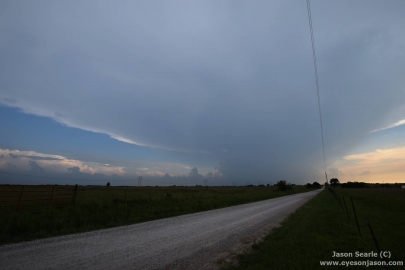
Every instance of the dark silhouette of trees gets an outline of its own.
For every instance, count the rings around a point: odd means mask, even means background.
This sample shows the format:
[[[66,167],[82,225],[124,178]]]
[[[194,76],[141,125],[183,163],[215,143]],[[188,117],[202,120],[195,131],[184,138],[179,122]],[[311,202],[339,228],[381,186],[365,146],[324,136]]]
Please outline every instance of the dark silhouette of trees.
[[[339,185],[339,180],[337,178],[333,178],[331,179],[330,180],[330,184],[333,186]]]
[[[308,183],[304,186],[307,188],[319,188],[322,186],[317,182],[312,183],[314,184]]]
[[[110,182],[107,182],[106,186],[109,187],[110,186]]]
[[[276,185],[278,188],[278,190],[284,191],[288,190],[292,188],[291,184],[287,183],[287,181],[285,180],[282,180],[278,181]]]
[[[315,188],[319,188],[322,186],[317,182],[315,182],[311,185]]]
[[[341,184],[341,187],[344,188],[364,188],[368,187],[365,182],[349,182]]]

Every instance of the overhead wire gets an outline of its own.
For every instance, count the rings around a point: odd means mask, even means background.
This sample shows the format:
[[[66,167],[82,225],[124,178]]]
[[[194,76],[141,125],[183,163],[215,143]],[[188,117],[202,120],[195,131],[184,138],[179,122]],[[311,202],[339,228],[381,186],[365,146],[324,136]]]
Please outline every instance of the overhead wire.
[[[320,98],[319,83],[317,67],[316,55],[314,36],[312,22],[312,18],[310,4],[310,0],[306,0],[307,4],[308,19],[309,23],[311,39],[312,49],[313,60],[315,73],[316,85],[318,104],[318,108],[320,123],[321,134],[322,140],[322,145],[323,155],[324,167],[326,182],[328,182],[328,179],[326,169],[326,162],[325,151],[324,136],[323,127],[322,114]]]

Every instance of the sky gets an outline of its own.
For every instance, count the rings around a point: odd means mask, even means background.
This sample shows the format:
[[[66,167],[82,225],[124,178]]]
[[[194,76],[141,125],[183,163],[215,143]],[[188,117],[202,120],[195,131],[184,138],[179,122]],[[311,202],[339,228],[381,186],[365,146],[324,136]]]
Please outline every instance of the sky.
[[[282,179],[294,184],[325,182],[325,167],[329,178],[337,177],[341,182],[353,181],[388,183],[405,182],[405,34],[404,1],[310,1],[319,80],[326,162],[324,167],[318,105],[306,1],[13,1],[0,2],[0,177],[3,184],[86,184],[138,185],[138,178],[142,176],[142,185],[202,185],[206,178],[208,185],[274,184]]]

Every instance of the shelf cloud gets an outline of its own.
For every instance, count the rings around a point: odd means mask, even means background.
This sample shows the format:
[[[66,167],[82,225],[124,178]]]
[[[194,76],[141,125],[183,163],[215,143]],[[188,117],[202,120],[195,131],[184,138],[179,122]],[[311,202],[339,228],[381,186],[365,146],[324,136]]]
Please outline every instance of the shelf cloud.
[[[133,2],[73,1],[50,3],[44,1],[24,2],[12,1],[0,4],[0,34],[2,41],[0,48],[0,104],[29,114],[52,119],[65,126],[108,135],[115,140],[152,149],[150,153],[170,152],[174,155],[200,154],[206,165],[206,154],[212,156],[211,165],[222,163],[221,173],[224,178],[244,183],[251,181],[275,181],[283,177],[292,182],[323,181],[323,164],[317,100],[308,22],[305,2],[268,1],[233,1],[173,2],[159,1]],[[311,6],[316,48],[327,160],[327,167],[334,167],[333,162],[347,155],[368,136],[370,130],[377,131],[403,125],[404,107],[405,37],[402,33],[405,25],[404,2],[359,1],[348,3],[315,1]],[[32,161],[31,169],[37,165],[48,172],[51,164],[60,169],[79,167],[81,172],[123,175],[123,166],[90,165],[49,155]],[[186,165],[192,168],[204,166],[194,161]],[[162,162],[173,163],[168,153]],[[395,124],[379,130],[388,121]],[[156,175],[164,174],[171,172],[156,170]],[[4,152],[10,165],[9,153]],[[7,141],[2,148],[10,148]]]

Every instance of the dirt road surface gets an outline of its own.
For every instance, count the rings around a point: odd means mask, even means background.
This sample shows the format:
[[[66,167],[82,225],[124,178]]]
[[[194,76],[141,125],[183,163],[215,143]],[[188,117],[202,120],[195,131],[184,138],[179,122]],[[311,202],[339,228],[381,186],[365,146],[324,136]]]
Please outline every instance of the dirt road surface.
[[[253,203],[159,220],[114,228],[84,233],[8,245],[0,246],[0,269],[146,269],[216,269],[218,261],[222,260],[259,237],[321,191],[317,190]]]

